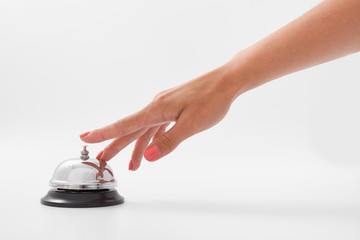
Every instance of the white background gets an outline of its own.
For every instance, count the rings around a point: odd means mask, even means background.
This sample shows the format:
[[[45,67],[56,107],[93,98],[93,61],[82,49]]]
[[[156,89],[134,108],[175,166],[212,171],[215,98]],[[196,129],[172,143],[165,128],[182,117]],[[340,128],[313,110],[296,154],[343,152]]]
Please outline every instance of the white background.
[[[300,1],[273,0],[243,1],[150,1],[36,0],[30,1],[0,0],[0,146],[1,152],[0,239],[243,239],[360,239],[360,171],[359,54],[351,56],[284,77],[240,96],[233,105],[228,115],[219,125],[184,142],[170,155],[155,163],[144,162],[138,172],[129,172],[127,168],[132,148],[128,147],[110,162],[119,183],[118,191],[126,198],[126,203],[120,206],[94,209],[69,209],[53,208],[40,205],[40,199],[48,190],[48,182],[56,166],[65,159],[78,156],[82,146],[78,135],[121,118],[145,106],[156,93],[198,76],[226,62],[238,51],[250,45],[299,16],[321,1],[304,0]],[[93,156],[105,147],[106,142],[88,146]]]

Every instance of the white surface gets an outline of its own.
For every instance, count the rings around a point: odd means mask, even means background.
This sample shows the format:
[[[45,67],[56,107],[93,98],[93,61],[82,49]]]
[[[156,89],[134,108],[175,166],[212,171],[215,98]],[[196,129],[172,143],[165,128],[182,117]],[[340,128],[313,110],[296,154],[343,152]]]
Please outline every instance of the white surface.
[[[78,155],[82,145],[78,138],[79,134],[116,120],[139,109],[149,102],[156,93],[197,76],[225,62],[237,51],[253,43],[303,13],[319,1],[183,1],[175,3],[171,1],[13,1],[0,0],[0,142],[2,165],[0,179],[2,186],[0,194],[0,239],[203,239],[360,239],[360,208],[359,93],[359,54],[285,77],[241,96],[233,105],[227,117],[217,126],[184,142],[174,153],[156,163],[144,162],[138,172],[126,171],[132,147],[124,150],[110,163],[119,182],[119,191],[127,200],[122,206],[92,209],[62,209],[43,206],[38,202],[48,189],[47,185],[55,168],[61,161]],[[106,143],[89,146],[93,157]]]

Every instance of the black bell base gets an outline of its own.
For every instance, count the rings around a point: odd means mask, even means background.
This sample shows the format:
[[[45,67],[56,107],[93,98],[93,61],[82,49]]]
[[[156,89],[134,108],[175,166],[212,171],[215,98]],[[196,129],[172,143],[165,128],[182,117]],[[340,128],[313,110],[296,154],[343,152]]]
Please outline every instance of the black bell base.
[[[111,206],[120,204],[124,203],[124,198],[118,193],[116,189],[89,190],[77,190],[59,189],[53,188],[49,190],[46,196],[41,199],[41,204],[54,207],[77,208],[81,208],[100,207]]]

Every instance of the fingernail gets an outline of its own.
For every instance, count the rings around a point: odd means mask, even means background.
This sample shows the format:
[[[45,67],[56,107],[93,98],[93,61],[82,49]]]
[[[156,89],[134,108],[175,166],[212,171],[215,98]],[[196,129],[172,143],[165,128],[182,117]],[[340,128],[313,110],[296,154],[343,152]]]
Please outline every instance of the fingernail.
[[[97,160],[100,160],[101,156],[102,156],[104,151],[102,151],[104,150],[100,151],[96,157]]]
[[[89,131],[87,132],[86,132],[80,135],[81,138],[86,136],[91,132]]]
[[[144,153],[144,157],[149,161],[153,161],[157,160],[160,156],[161,154],[159,149],[154,145],[153,145],[146,149],[146,151]]]
[[[131,170],[133,169],[133,164],[132,160],[130,160],[128,169]]]

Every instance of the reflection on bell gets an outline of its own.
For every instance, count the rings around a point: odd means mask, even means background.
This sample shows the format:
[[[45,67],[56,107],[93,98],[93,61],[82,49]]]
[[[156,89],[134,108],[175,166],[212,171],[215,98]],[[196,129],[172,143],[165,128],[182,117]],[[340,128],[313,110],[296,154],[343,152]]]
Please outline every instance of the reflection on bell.
[[[109,165],[104,161],[89,158],[89,153],[85,145],[80,157],[81,158],[68,159],[61,163],[56,169],[50,183],[51,188],[47,194],[41,199],[41,203],[48,206],[81,208],[88,207],[99,207],[116,205],[124,202],[124,198],[118,194],[115,188],[117,183],[114,177],[113,172]]]

